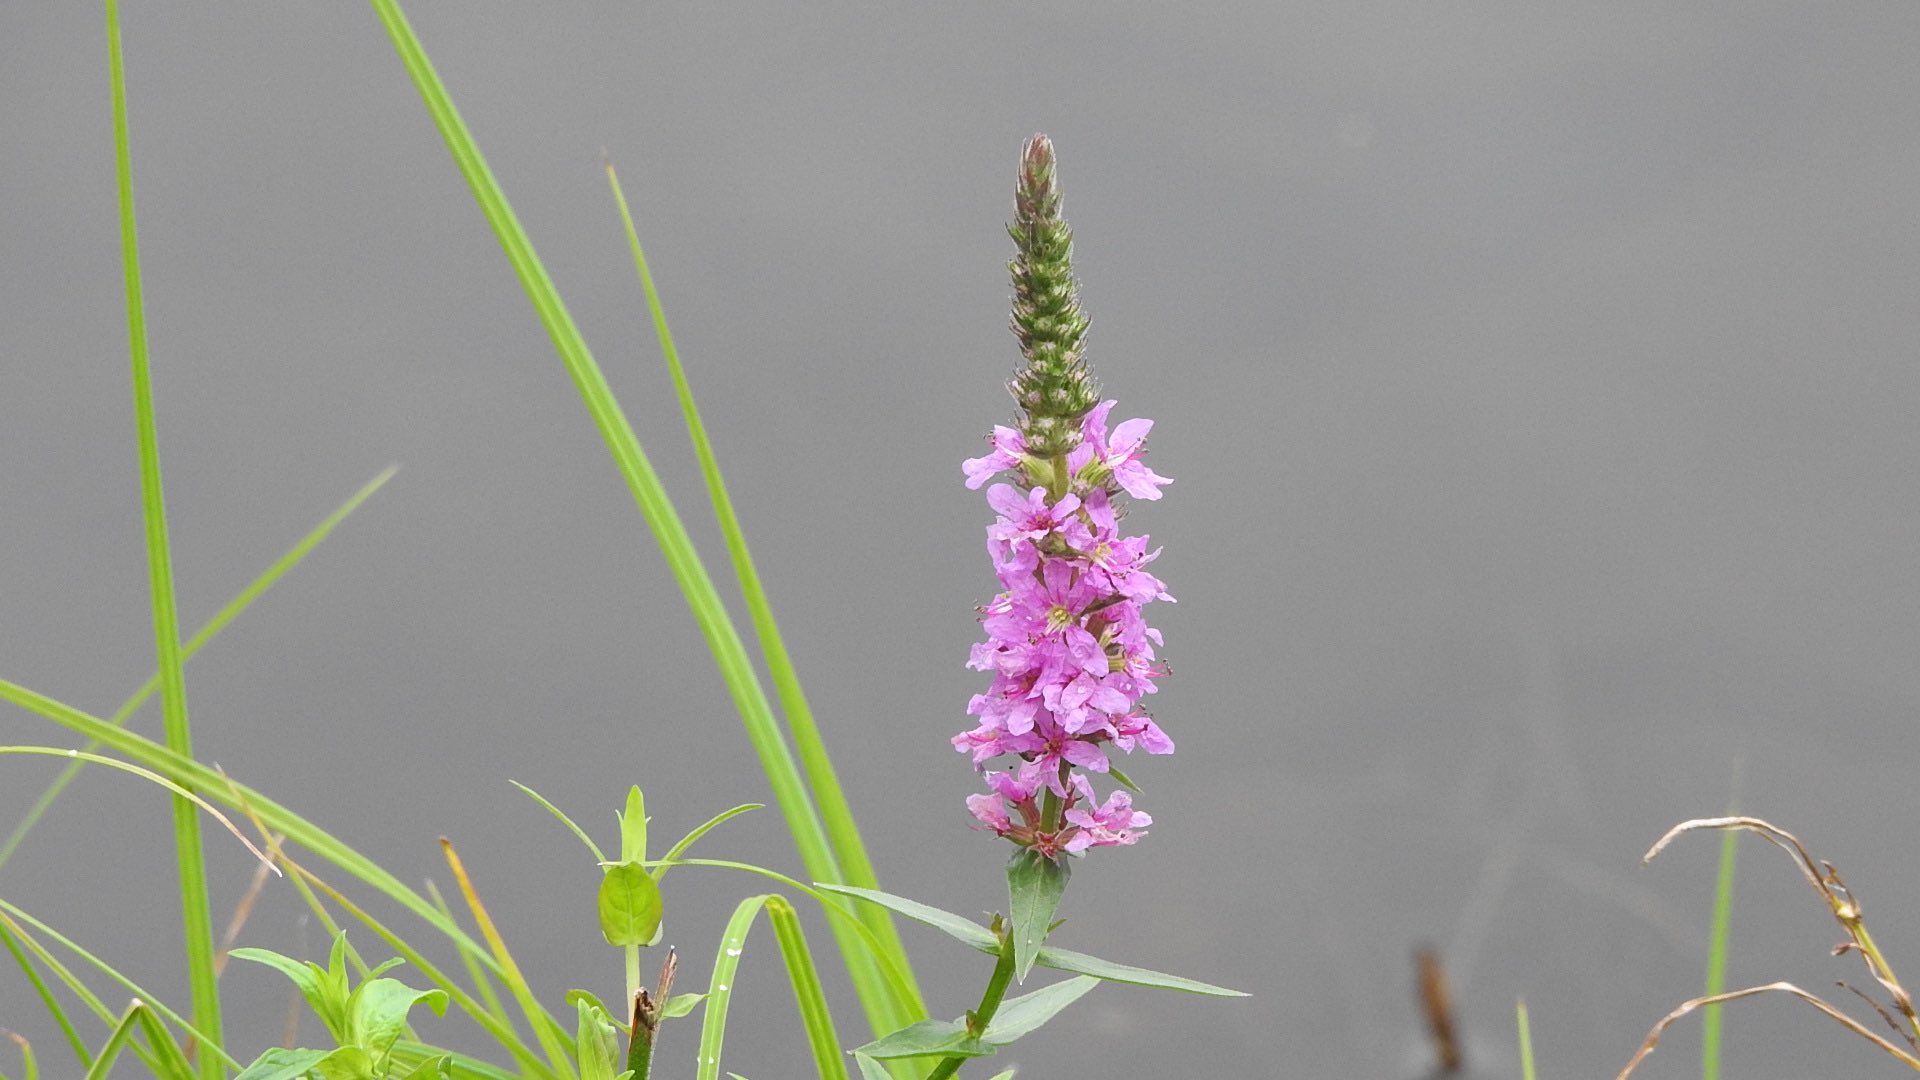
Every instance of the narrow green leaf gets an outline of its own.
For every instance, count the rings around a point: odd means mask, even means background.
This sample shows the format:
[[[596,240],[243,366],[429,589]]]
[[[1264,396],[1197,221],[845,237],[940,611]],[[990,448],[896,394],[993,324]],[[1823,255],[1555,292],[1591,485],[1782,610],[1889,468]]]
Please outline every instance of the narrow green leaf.
[[[280,972],[292,981],[316,1015],[329,1022],[330,1031],[338,1037],[344,1028],[339,1022],[345,1018],[345,997],[334,1000],[331,982],[317,966],[309,962],[300,961],[266,949],[253,947],[239,947],[229,951],[230,958],[261,964]]]
[[[1722,835],[1711,923],[1704,996],[1717,996],[1726,989],[1726,974],[1739,833],[1729,830]],[[1718,1080],[1722,1072],[1724,1012],[1721,1005],[1708,1005],[1702,1011],[1702,1028],[1701,1045],[1703,1080]],[[1737,810],[1730,804],[1726,816],[1733,816]]]
[[[22,1080],[38,1080],[39,1075],[37,1061],[30,1042],[24,1037],[14,1032],[8,1031],[3,1033],[17,1046],[21,1055],[24,1071]]]
[[[879,890],[816,882],[816,887],[824,891],[851,896],[878,904],[906,917],[938,929],[978,950],[991,953],[998,950],[998,941],[989,930],[961,916],[912,900]]]
[[[1003,1002],[982,1037],[987,1042],[997,1045],[1006,1045],[1036,1030],[1058,1013],[1096,987],[1101,980],[1082,975]]]
[[[107,1039],[92,1056],[93,1062],[85,1074],[85,1080],[104,1080],[109,1074],[120,1053],[128,1044],[136,1023],[135,1011],[138,1006],[137,1001],[133,1008],[129,1008],[112,1028]]]
[[[82,1069],[90,1067],[92,1058],[65,1010],[25,953],[5,918],[0,916],[0,940],[37,994],[46,1012],[56,1021]],[[37,1069],[32,1065],[31,1048],[23,1038],[15,1037],[29,1063],[28,1070],[30,1074]]]
[[[398,472],[395,465],[377,475],[281,556],[211,618],[182,647],[183,661],[192,657],[294,567],[300,564],[333,530]],[[83,758],[71,762],[47,788],[0,847],[0,867],[4,867],[30,831],[83,768]],[[155,674],[119,708],[109,721],[114,727],[121,727],[159,688],[159,675]],[[91,739],[81,750],[93,751],[101,744]]]
[[[622,851],[621,861],[631,863],[645,862],[646,858],[648,819],[645,812],[644,797],[639,786],[633,785],[628,793],[624,813],[620,815]]]
[[[227,1066],[237,1069],[240,1065],[217,1044],[209,1043],[187,1019],[165,1006],[158,998],[67,936],[14,904],[0,898],[0,924],[91,1012],[105,1022],[116,1022],[116,1015],[69,969],[26,929],[31,927],[112,980],[197,1041]],[[150,1055],[135,1042],[135,1049],[146,1061]]]
[[[1031,849],[1021,849],[1011,858],[1007,871],[1010,899],[1011,935],[1014,948],[1016,982],[1024,982],[1052,925],[1052,920],[1071,873],[1064,856],[1057,860],[1043,857]]]
[[[188,1080],[194,1075],[194,1068],[154,1010],[143,1003],[137,1001],[130,1010],[137,1018],[141,1031],[145,1036],[151,1056],[148,1060],[158,1059],[154,1071],[159,1075]]]
[[[732,818],[751,811],[764,808],[764,804],[749,803],[733,807],[716,815],[687,834],[669,850],[657,864],[655,875],[656,880],[661,879],[671,864],[680,858],[691,847],[694,842],[720,824]]]
[[[1110,766],[1106,775],[1134,794],[1144,794],[1143,790],[1122,770]]]
[[[234,1080],[304,1080],[326,1057],[338,1053],[338,1049],[329,1050],[273,1048],[263,1053],[242,1071]]]
[[[425,1061],[403,1075],[398,1076],[396,1080],[444,1080],[451,1077],[453,1059],[451,1055],[442,1056]]]
[[[995,1075],[991,1080],[1011,1080],[1016,1075],[1017,1069],[1011,1068]]]
[[[130,159],[129,119],[117,0],[107,0],[106,10],[116,174],[129,347],[153,627],[167,747],[186,758],[193,756],[155,416]],[[217,1043],[221,1041],[221,1017],[215,963],[215,947],[200,820],[192,800],[176,795],[173,801],[173,829],[189,983],[196,1027]],[[208,1054],[200,1059],[200,1074],[208,1080],[221,1080],[221,1062]]]
[[[923,1020],[858,1048],[855,1053],[879,1060],[929,1056],[950,1057],[974,1057],[991,1055],[997,1051],[993,1045],[971,1036],[963,1023],[941,1020]]]
[[[860,1070],[863,1080],[892,1080],[890,1073],[879,1061],[856,1050],[852,1052],[857,1065]]]
[[[1088,975],[1105,980],[1221,997],[1247,997],[1246,993],[1211,984],[1099,958],[1069,950],[1048,946],[1041,949],[1036,961],[1039,966]]]
[[[877,877],[766,594],[678,354],[628,206],[611,164],[607,165],[609,179],[655,328],[717,521],[790,730],[845,883],[864,888],[878,888]],[[911,1000],[903,1003],[924,1017],[925,1008],[911,974],[911,965],[890,918],[880,909],[864,908],[858,914],[881,943],[886,955],[903,971],[912,990]]]
[[[672,994],[662,1008],[661,1014],[663,1018],[672,1018],[688,1016],[708,995],[704,993]]]
[[[615,1027],[603,1008],[583,1000],[575,999],[578,1021],[576,1045],[581,1080],[613,1080],[620,1068],[620,1051]]]
[[[589,849],[597,863],[603,863],[608,861],[593,840],[567,815],[556,806],[530,787],[509,779],[509,783],[518,788],[547,810],[573,833]]]
[[[662,919],[663,900],[658,884],[640,863],[636,861],[608,866],[599,886],[597,907],[600,929],[608,943],[615,946],[638,946],[650,943]]]
[[[793,907],[784,898],[774,897],[767,901],[766,910],[782,954],[803,1026],[820,1080],[847,1080],[843,1051],[833,1024],[828,1003],[799,919]]]
[[[395,48],[509,260],[648,525],[707,642],[790,829],[795,847],[811,878],[838,882],[845,877],[751,660],[685,528],[597,364],[437,74],[395,0],[371,0]],[[925,1014],[920,1003],[897,996],[897,980],[888,980],[842,925],[832,927],[869,1022],[878,1031]]]
[[[1520,1062],[1523,1080],[1537,1080],[1528,1011],[1524,999],[1517,999],[1516,1016]]]

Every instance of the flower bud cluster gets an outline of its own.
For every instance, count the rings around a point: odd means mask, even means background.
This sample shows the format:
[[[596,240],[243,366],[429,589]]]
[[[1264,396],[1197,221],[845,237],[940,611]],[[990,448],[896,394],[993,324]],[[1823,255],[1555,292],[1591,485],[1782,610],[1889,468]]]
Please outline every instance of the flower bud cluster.
[[[1174,744],[1140,706],[1164,671],[1155,655],[1162,636],[1142,618],[1146,603],[1173,599],[1147,567],[1158,555],[1145,536],[1122,536],[1117,500],[1122,494],[1157,501],[1167,480],[1142,461],[1151,420],[1130,419],[1108,432],[1106,419],[1115,402],[1105,401],[1083,416],[1072,451],[1051,459],[1033,454],[1022,431],[996,426],[990,454],[963,463],[968,488],[977,489],[1008,471],[1016,483],[994,483],[986,493],[997,520],[987,528],[987,546],[1003,591],[980,610],[988,639],[974,646],[967,666],[993,674],[990,688],[970,701],[967,711],[980,722],[951,740],[984,774],[991,792],[968,797],[968,808],[987,829],[1050,858],[1099,846],[1133,844],[1151,817],[1132,808],[1130,793],[1118,789],[1099,802],[1086,773],[1109,773],[1111,750],[1171,754]],[[1016,759],[1007,769],[988,767],[1002,756]]]

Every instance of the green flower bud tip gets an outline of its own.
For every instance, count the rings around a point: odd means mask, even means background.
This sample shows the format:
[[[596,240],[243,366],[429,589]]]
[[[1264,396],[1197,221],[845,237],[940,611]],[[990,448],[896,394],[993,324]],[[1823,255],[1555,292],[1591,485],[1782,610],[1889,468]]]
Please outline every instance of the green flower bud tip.
[[[1013,285],[1011,326],[1028,364],[1009,382],[1009,390],[1025,416],[1021,428],[1029,452],[1042,459],[1066,454],[1081,442],[1080,420],[1101,400],[1081,351],[1089,320],[1080,308],[1071,267],[1072,234],[1062,215],[1052,142],[1039,133],[1025,143],[1015,195],[1016,215],[1008,230],[1016,246],[1016,256],[1009,264]]]

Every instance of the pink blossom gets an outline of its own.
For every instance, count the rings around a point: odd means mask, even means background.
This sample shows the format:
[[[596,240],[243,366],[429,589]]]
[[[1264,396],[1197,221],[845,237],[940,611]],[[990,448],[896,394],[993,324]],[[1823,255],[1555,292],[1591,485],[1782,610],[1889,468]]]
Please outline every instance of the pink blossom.
[[[994,449],[986,456],[968,459],[961,464],[967,480],[965,485],[970,489],[977,489],[996,474],[1018,466],[1026,458],[1024,438],[1017,430],[997,425],[989,439]]]

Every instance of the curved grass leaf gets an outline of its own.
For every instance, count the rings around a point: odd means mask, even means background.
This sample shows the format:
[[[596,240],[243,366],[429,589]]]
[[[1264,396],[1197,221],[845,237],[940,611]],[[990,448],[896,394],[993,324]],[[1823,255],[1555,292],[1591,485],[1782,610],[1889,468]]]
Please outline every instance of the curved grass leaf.
[[[842,871],[748,654],[685,528],[597,364],[442,83],[395,0],[372,0],[375,10],[529,298],[648,525],[707,642],[790,830],[795,847],[810,876],[817,880],[842,881]],[[871,1026],[887,1031],[926,1014],[916,999],[901,997],[839,924],[832,929]]]
[[[851,809],[823,741],[754,562],[676,348],[627,203],[611,164],[607,166],[608,176],[658,338],[719,527],[789,727],[846,884],[878,889],[877,878]],[[863,908],[858,913],[912,984],[911,965],[890,918],[879,909]],[[924,1013],[917,985],[913,986],[913,1003]]]
[[[609,862],[601,850],[584,830],[554,804],[529,787],[509,778],[508,782],[526,794],[544,808],[571,831],[589,850],[597,863]]]
[[[724,931],[708,990],[696,1074],[697,1080],[717,1080],[732,993],[748,933],[756,916],[764,909],[776,934],[820,1080],[847,1080],[841,1048],[800,925],[791,905],[774,893],[745,898],[737,906]]]
[[[182,645],[182,661],[191,658],[291,570],[300,564],[333,530],[398,472],[398,466],[391,466],[372,478],[238,593]],[[4,867],[31,830],[86,764],[78,759],[61,772],[18,823],[0,847],[0,867]],[[159,689],[159,677],[157,672],[114,713],[109,722],[120,727]],[[101,744],[90,740],[81,750],[93,751]]]
[[[126,83],[116,0],[106,2],[115,163],[129,347],[153,627],[167,747],[182,756],[193,756],[156,427],[131,170]],[[215,959],[216,952],[199,815],[190,799],[176,794],[171,808],[189,984],[196,1026],[218,1044],[222,1028]],[[221,1064],[210,1055],[201,1058],[199,1073],[208,1080],[221,1080]]]
[[[1195,980],[1107,960],[1068,950],[1048,946],[1041,949],[1036,959],[1038,966],[1092,976],[1104,980],[1213,996],[1230,997],[1248,997],[1246,993]]]

